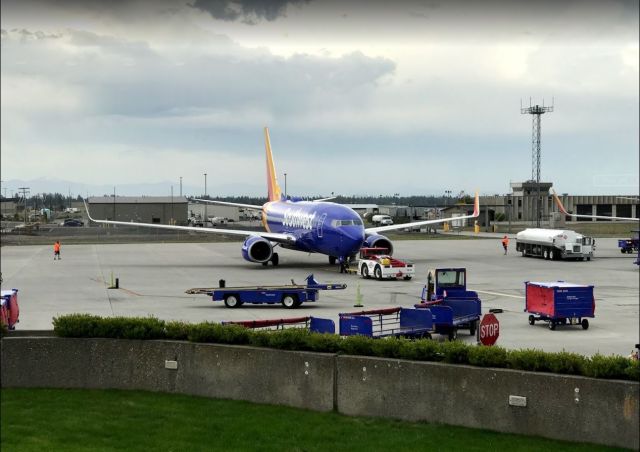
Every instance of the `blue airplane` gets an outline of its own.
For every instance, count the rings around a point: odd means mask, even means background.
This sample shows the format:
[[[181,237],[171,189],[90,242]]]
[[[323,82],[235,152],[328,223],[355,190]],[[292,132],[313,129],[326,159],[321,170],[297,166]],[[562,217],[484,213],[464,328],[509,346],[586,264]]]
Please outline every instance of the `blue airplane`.
[[[279,255],[274,250],[277,246],[309,253],[318,253],[328,255],[330,264],[335,264],[336,260],[346,260],[357,254],[362,246],[387,248],[389,254],[393,253],[392,241],[379,233],[383,232],[452,221],[452,218],[420,221],[409,223],[366,228],[357,212],[344,205],[328,202],[330,198],[308,201],[283,196],[277,180],[271,147],[268,128],[264,128],[267,165],[268,201],[262,206],[219,201],[197,200],[219,204],[260,211],[263,225],[267,232],[185,226],[180,226],[92,219],[85,202],[88,217],[92,221],[98,223],[189,231],[243,236],[247,237],[241,248],[243,258],[247,261],[267,265],[270,261],[275,267],[279,262]],[[479,217],[479,200],[476,192],[473,215],[455,217],[459,220]]]

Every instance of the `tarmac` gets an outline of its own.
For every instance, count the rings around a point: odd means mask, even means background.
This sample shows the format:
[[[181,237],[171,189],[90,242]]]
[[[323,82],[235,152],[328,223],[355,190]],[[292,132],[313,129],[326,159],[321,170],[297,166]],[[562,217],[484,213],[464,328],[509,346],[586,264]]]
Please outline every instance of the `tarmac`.
[[[574,352],[586,355],[628,355],[639,341],[639,268],[633,263],[637,256],[621,254],[615,238],[598,238],[595,257],[590,261],[547,261],[539,258],[523,257],[515,251],[515,240],[511,241],[508,255],[504,256],[500,240],[503,234],[483,234],[484,240],[402,240],[394,242],[394,256],[410,260],[416,264],[416,277],[410,281],[386,281],[366,280],[356,275],[340,275],[338,266],[329,266],[327,256],[276,249],[280,256],[280,265],[267,267],[242,260],[239,243],[163,243],[66,245],[62,242],[62,259],[53,261],[53,245],[3,246],[0,250],[3,289],[19,289],[20,319],[18,330],[51,330],[53,317],[80,312],[103,316],[152,316],[167,320],[179,320],[189,322],[267,319],[307,316],[330,318],[337,323],[338,313],[397,306],[409,307],[418,302],[429,268],[466,266],[468,289],[477,291],[482,301],[482,314],[499,308],[500,334],[497,344],[509,349],[533,349]],[[596,310],[588,331],[578,326],[559,326],[552,332],[543,321],[530,327],[524,299],[525,281],[558,281],[595,286]],[[347,283],[347,290],[321,291],[319,302],[303,304],[299,309],[289,310],[279,305],[245,305],[237,309],[229,309],[205,295],[186,295],[185,290],[196,287],[217,287],[220,279],[225,279],[227,286],[243,286],[291,284],[291,280],[301,284],[311,272],[319,282]],[[362,294],[363,308],[354,308],[357,286]],[[464,329],[458,337],[468,343],[476,342]],[[119,279],[119,289],[108,289],[115,277]],[[446,340],[436,334],[435,340]]]

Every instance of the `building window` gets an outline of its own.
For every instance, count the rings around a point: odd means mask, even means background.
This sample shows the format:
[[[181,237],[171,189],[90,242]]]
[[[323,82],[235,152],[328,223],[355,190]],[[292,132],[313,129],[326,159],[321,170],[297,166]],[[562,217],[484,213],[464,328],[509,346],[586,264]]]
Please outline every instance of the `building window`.
[[[161,223],[160,222],[160,218],[154,217],[152,217],[152,223],[157,224]]]
[[[522,201],[520,198],[518,201],[518,207],[522,207]]]
[[[631,204],[620,204],[616,205],[616,216],[630,218],[632,214]]]

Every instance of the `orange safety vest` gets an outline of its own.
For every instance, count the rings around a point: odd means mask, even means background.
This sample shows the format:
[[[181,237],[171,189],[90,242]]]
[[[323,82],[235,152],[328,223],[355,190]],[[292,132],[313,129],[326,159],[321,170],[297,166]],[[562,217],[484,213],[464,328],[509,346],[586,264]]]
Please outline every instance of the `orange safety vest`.
[[[54,252],[59,252],[60,250],[60,245],[59,243],[55,243],[54,246]]]
[[[510,240],[506,237],[502,239],[502,244],[506,246],[508,245],[509,241]]]

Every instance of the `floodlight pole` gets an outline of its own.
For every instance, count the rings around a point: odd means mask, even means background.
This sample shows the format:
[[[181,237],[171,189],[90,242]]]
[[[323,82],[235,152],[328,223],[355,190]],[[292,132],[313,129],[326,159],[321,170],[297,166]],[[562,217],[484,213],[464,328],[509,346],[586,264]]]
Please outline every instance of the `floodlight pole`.
[[[531,180],[536,182],[537,190],[536,213],[536,227],[540,228],[541,222],[541,200],[540,187],[541,165],[541,115],[545,113],[554,111],[554,100],[552,100],[552,106],[548,107],[544,107],[544,100],[542,106],[537,105],[533,106],[530,98],[530,107],[523,109],[521,101],[521,114],[528,114],[532,115],[532,175]]]

